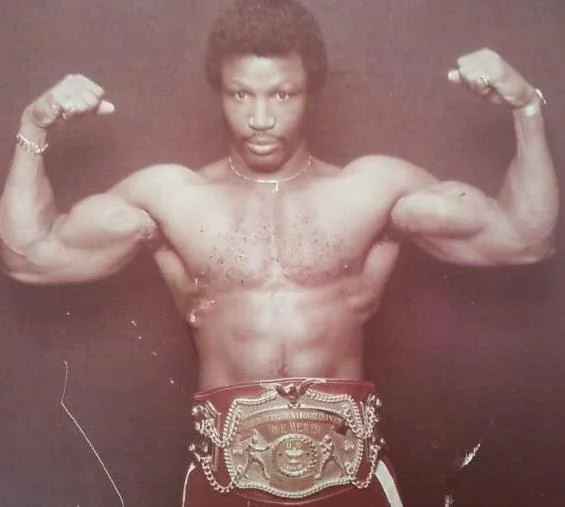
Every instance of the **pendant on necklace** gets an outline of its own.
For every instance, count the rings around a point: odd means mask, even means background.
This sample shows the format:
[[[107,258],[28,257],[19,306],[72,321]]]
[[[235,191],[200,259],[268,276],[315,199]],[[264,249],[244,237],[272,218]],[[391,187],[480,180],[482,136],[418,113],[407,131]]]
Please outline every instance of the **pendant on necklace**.
[[[246,181],[254,183],[269,184],[273,184],[274,188],[272,189],[271,193],[278,193],[280,188],[280,184],[283,183],[289,182],[297,178],[307,170],[311,167],[313,159],[311,154],[308,154],[308,161],[300,171],[289,177],[280,180],[262,179],[255,179],[240,173],[234,165],[232,160],[232,156],[228,157],[228,166],[231,171],[240,178]]]

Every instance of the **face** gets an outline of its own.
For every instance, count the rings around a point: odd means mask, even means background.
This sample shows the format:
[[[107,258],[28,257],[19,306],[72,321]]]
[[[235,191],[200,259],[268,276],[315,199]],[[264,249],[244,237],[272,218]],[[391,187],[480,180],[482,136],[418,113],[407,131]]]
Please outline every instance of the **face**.
[[[303,126],[306,109],[307,87],[307,77],[299,55],[294,53],[286,56],[260,57],[251,55],[235,56],[225,60],[222,67],[222,102],[223,110],[232,138],[232,149],[238,154],[249,169],[260,172],[272,172],[278,170],[303,144]]]

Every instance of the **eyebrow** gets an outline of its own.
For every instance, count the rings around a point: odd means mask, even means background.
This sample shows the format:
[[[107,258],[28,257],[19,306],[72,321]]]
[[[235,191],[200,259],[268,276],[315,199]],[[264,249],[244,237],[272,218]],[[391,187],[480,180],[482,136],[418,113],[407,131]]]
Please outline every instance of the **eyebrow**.
[[[270,87],[270,90],[288,89],[297,90],[304,88],[302,84],[294,82],[288,81],[283,81]],[[253,87],[245,83],[236,79],[231,81],[223,84],[224,87],[229,89],[238,88],[250,89]]]

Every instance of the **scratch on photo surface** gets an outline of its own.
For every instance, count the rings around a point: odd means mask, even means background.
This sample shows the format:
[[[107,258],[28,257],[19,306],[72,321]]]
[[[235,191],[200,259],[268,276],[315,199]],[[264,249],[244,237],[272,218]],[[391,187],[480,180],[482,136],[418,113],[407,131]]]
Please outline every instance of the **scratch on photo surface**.
[[[65,367],[65,376],[63,390],[60,403],[65,412],[74,424],[92,451],[110,482],[121,503],[122,507],[126,507],[122,495],[119,490],[108,469],[104,463],[101,457],[77,420],[70,411],[65,404],[65,398],[69,374],[69,365],[67,361],[64,361]]]
[[[468,452],[463,458],[462,462],[460,466],[461,469],[469,465],[473,459],[474,459],[482,444],[482,441],[479,441],[475,446],[475,447]]]
[[[461,455],[456,459],[454,464],[457,469],[461,470],[468,466],[475,458],[482,446],[484,441],[487,434],[491,429],[494,423],[494,417],[491,418],[480,439],[479,439],[474,447],[467,449],[467,452],[461,453]]]

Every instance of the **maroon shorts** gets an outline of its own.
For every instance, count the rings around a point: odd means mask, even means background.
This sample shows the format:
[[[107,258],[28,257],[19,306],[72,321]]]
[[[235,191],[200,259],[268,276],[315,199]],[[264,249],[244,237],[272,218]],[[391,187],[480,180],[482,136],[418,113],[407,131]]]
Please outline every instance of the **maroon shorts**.
[[[193,412],[196,430],[202,439],[191,446],[192,460],[186,479],[183,494],[183,507],[196,507],[300,505],[333,506],[402,507],[392,470],[383,453],[384,441],[379,432],[380,402],[371,383],[354,380],[292,378],[242,384],[215,389],[195,394]]]

